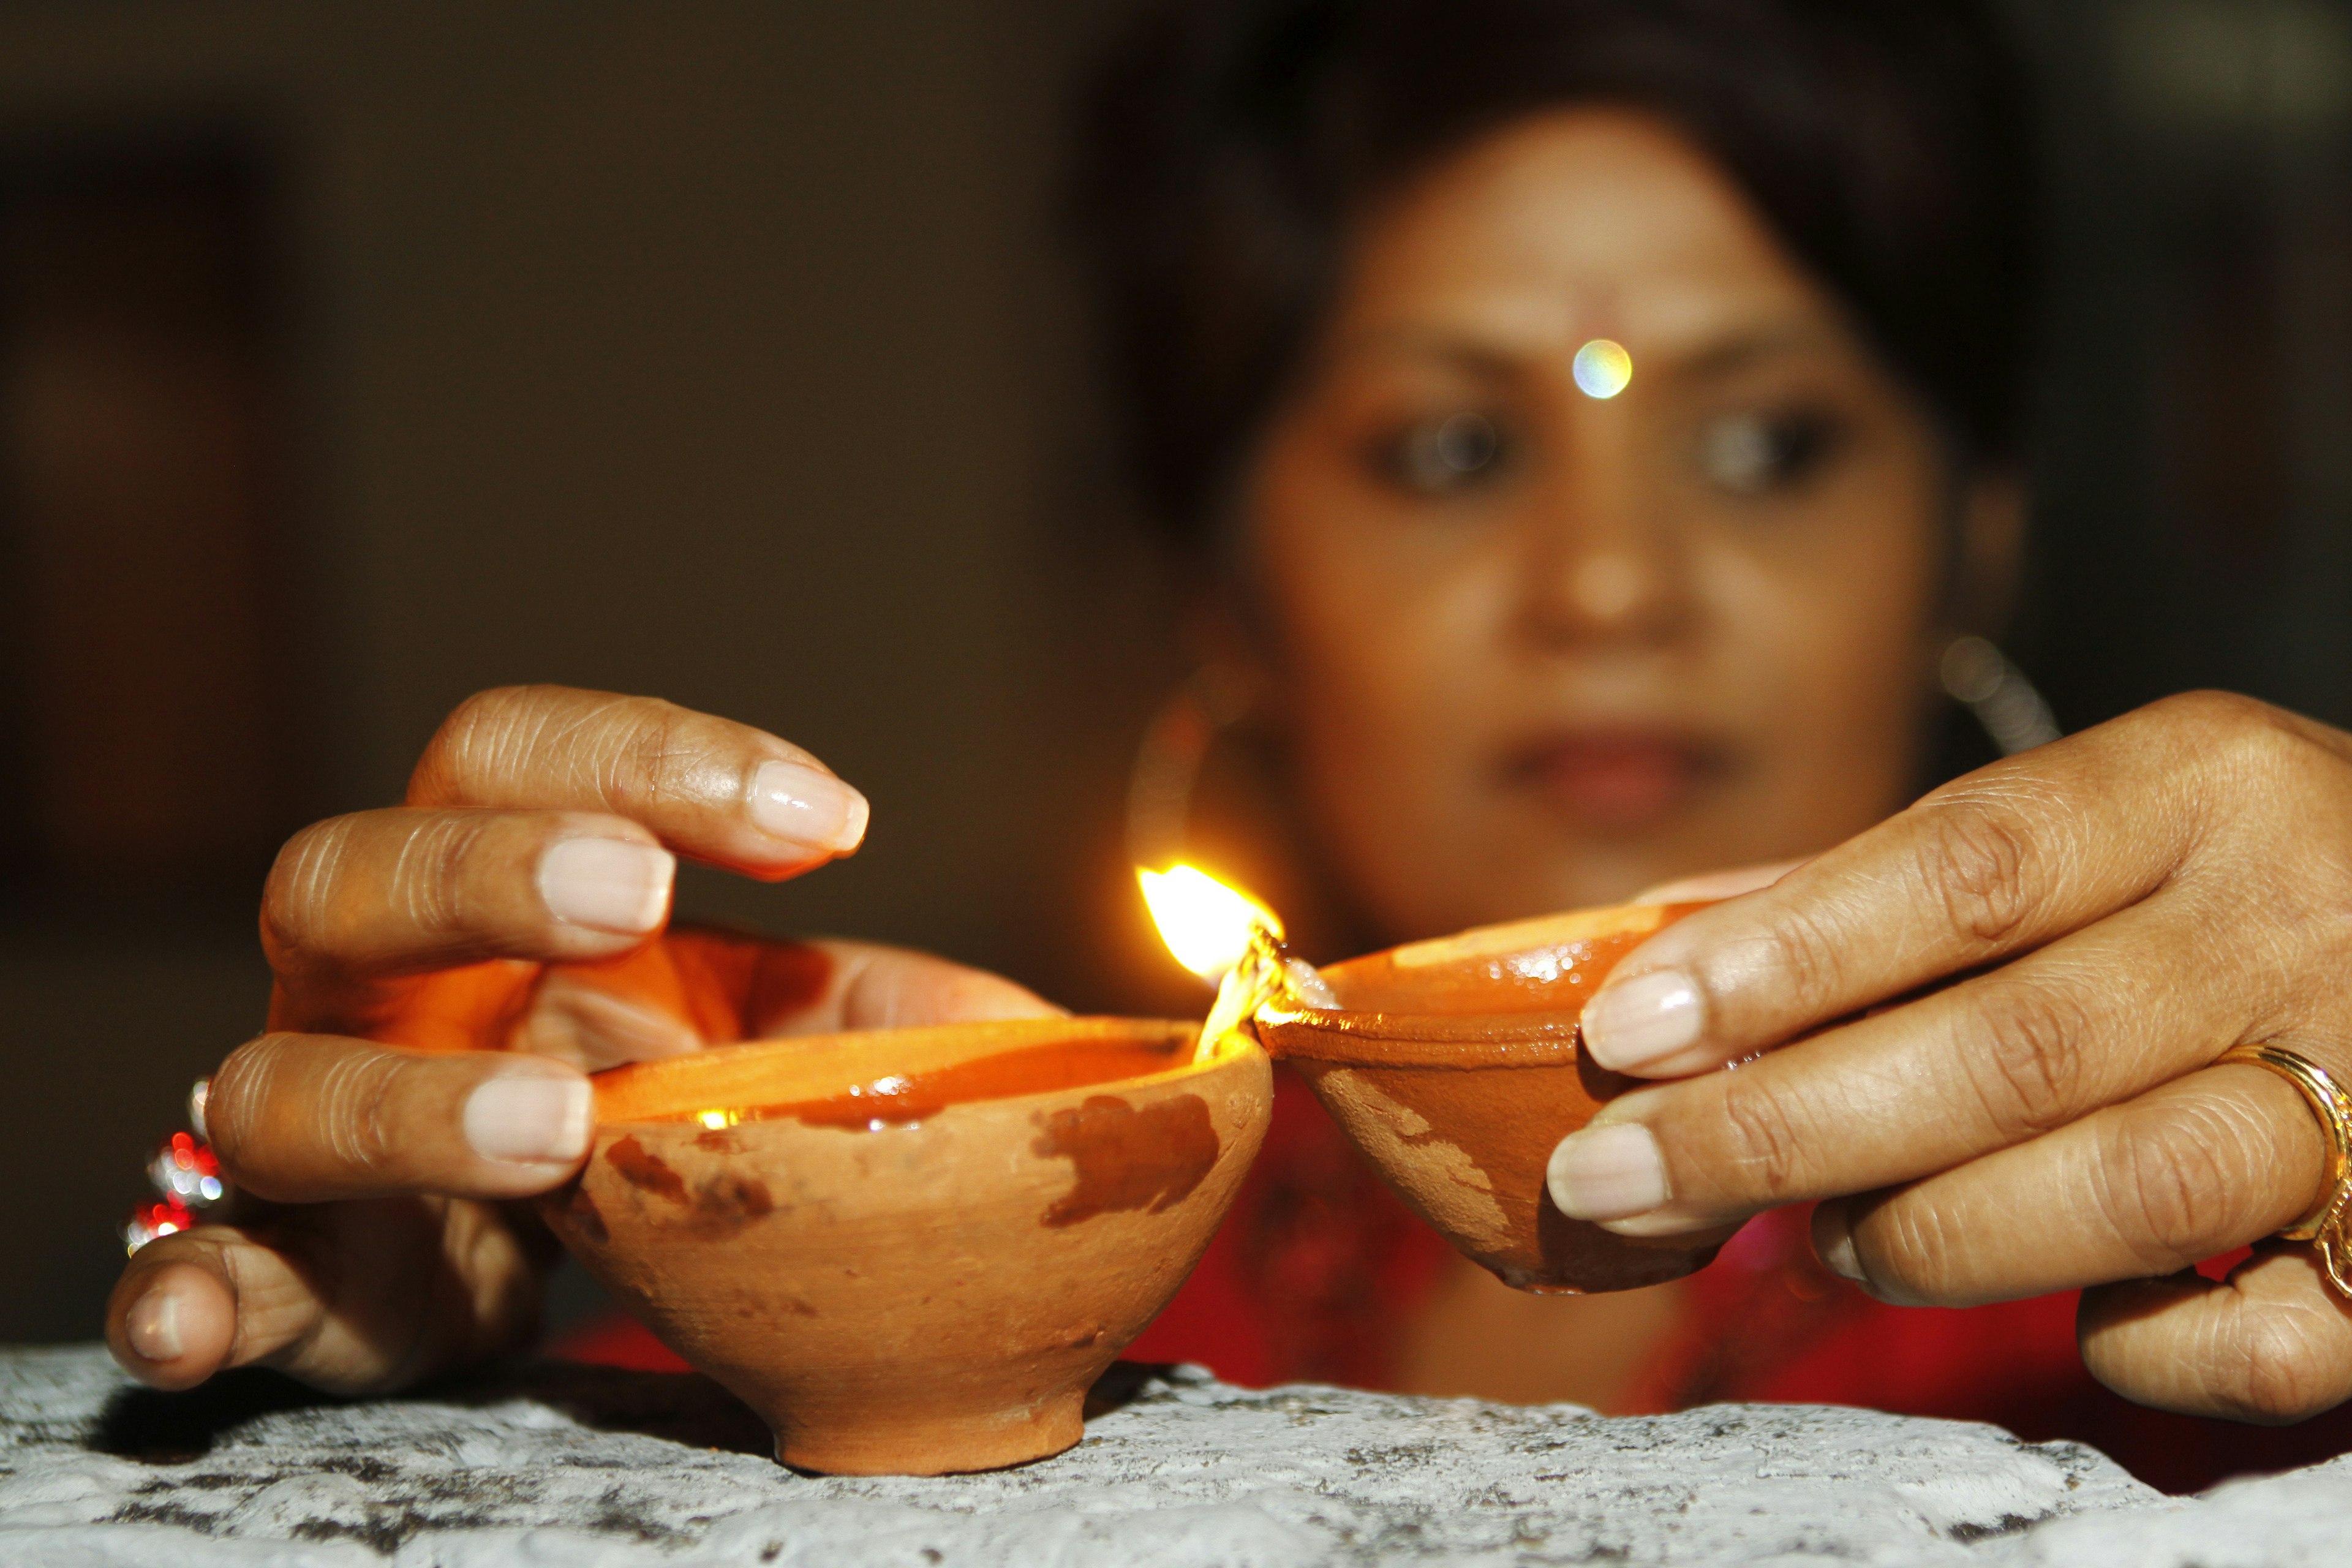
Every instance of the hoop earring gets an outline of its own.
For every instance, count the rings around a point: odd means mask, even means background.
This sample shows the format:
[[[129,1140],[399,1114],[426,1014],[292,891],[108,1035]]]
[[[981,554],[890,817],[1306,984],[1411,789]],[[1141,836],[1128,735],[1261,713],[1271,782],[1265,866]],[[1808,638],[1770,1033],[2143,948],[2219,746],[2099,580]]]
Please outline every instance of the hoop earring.
[[[1127,809],[1127,839],[1130,861],[1139,867],[1162,867],[1181,860],[1188,836],[1192,799],[1206,760],[1220,733],[1246,717],[1256,704],[1254,682],[1231,666],[1204,665],[1178,686],[1146,726],[1131,764]]]
[[[1981,637],[1963,636],[1948,644],[1939,661],[1940,682],[1947,694],[1968,708],[2004,757],[2058,740],[2063,733],[2048,703],[2026,676],[1997,646]]]

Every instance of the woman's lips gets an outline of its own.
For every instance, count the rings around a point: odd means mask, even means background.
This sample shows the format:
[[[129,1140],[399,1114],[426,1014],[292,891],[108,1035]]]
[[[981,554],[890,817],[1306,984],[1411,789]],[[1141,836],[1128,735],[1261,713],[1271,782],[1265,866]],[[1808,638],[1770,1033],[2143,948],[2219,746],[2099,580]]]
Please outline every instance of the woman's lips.
[[[1550,736],[1513,754],[1508,769],[1511,779],[1586,827],[1623,831],[1653,826],[1685,807],[1701,788],[1728,770],[1727,749],[1685,733],[1650,729],[1613,729],[1577,731]]]

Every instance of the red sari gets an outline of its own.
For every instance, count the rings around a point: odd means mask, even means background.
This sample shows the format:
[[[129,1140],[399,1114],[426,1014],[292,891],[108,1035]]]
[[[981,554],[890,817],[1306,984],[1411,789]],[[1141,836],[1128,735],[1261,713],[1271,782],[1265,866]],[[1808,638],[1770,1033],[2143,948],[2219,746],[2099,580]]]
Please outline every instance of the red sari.
[[[1722,1401],[1832,1404],[2000,1425],[2027,1440],[2075,1439],[2101,1449],[2143,1479],[2168,1492],[2195,1491],[2232,1475],[2286,1469],[2352,1450],[2352,1404],[2294,1428],[2263,1428],[2148,1411],[2108,1393],[2084,1373],[2075,1348],[2074,1292],[1967,1310],[1890,1308],[1823,1270],[1812,1255],[1805,1209],[1769,1213],[1747,1226],[1694,1281],[1687,1318],[1638,1373],[1626,1413],[1662,1412]],[[1202,1363],[1225,1380],[1252,1386],[1309,1380],[1379,1389],[1391,1375],[1397,1323],[1408,1317],[1439,1275],[1447,1248],[1371,1175],[1293,1074],[1278,1068],[1272,1129],[1232,1214],[1177,1299],[1126,1352],[1131,1361]],[[554,1349],[575,1359],[670,1371],[683,1365],[634,1322],[614,1318],[569,1336]]]

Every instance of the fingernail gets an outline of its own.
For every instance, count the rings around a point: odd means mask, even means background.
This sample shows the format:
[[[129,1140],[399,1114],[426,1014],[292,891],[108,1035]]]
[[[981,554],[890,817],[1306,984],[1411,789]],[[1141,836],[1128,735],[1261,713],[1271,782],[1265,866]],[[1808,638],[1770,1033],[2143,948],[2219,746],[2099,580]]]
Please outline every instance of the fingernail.
[[[591,1135],[593,1094],[585,1079],[532,1076],[505,1076],[489,1079],[476,1088],[467,1100],[462,1118],[464,1136],[477,1153],[487,1160],[522,1163],[569,1163],[583,1155]]]
[[[1689,1047],[1699,1040],[1704,1020],[1700,992],[1684,971],[1666,968],[1605,986],[1586,1007],[1580,1018],[1584,1049],[1599,1066],[1620,1072],[1633,1072]]]
[[[657,847],[614,838],[580,837],[559,840],[542,853],[536,876],[545,910],[559,921],[615,934],[642,935],[657,929],[667,913],[675,870],[675,857]]]
[[[1599,1222],[1622,1221],[1663,1206],[1668,1196],[1664,1163],[1656,1142],[1647,1128],[1635,1123],[1588,1129],[1563,1139],[1551,1154],[1547,1172],[1548,1186],[1555,1205],[1572,1218]]]
[[[125,1333],[131,1350],[141,1358],[152,1363],[163,1363],[179,1359],[184,1350],[180,1323],[181,1301],[179,1294],[167,1287],[157,1287],[136,1300],[126,1316]]]
[[[1866,1282],[1853,1239],[1850,1220],[1842,1203],[1825,1203],[1816,1206],[1811,1224],[1813,1246],[1820,1262],[1832,1272],[1859,1285]]]
[[[866,830],[871,810],[864,795],[828,773],[793,763],[772,760],[762,763],[753,773],[749,807],[753,820],[765,833],[796,846],[829,853],[845,853],[858,847]]]

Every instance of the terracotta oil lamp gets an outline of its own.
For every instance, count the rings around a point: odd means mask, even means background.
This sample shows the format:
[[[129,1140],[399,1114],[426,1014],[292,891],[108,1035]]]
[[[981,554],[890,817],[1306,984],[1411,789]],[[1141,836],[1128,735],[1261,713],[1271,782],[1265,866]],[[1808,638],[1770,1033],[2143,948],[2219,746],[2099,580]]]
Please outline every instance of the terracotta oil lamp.
[[[1312,969],[1282,950],[1280,922],[1245,899],[1226,918],[1249,922],[1228,939],[1227,977],[1219,997],[1220,1016],[1249,1016],[1269,1053],[1297,1068],[1349,1139],[1408,1205],[1458,1249],[1515,1288],[1538,1292],[1580,1293],[1630,1289],[1671,1280],[1706,1265],[1715,1248],[1624,1237],[1560,1213],[1547,1193],[1546,1164],[1559,1140],[1583,1126],[1605,1101],[1642,1082],[1601,1069],[1580,1052],[1580,1009],[1617,962],[1654,932],[1703,905],[1638,905],[1568,913],[1474,931]],[[1181,867],[1171,874],[1196,900],[1214,898],[1192,887],[1206,875]],[[1146,873],[1146,896],[1156,903],[1171,896],[1164,880]]]
[[[562,1242],[667,1345],[745,1400],[773,1428],[782,1461],[834,1473],[929,1474],[992,1468],[1055,1454],[1079,1441],[1087,1389],[1173,1294],[1208,1244],[1263,1138],[1270,1108],[1270,1067],[1246,1032],[1229,1032],[1202,1048],[1196,1023],[1054,1017],[760,1042],[625,1067],[597,1076],[597,1131],[581,1178],[542,1205]]]

